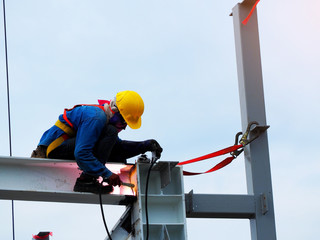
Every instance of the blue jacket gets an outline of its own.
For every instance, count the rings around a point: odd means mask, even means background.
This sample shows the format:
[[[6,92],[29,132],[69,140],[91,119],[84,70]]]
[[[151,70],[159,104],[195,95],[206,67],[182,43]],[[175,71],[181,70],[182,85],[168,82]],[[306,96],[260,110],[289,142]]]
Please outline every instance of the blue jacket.
[[[74,154],[79,167],[86,173],[95,176],[100,176],[108,178],[112,175],[111,171],[93,155],[93,149],[100,136],[105,125],[107,121],[107,117],[103,110],[97,107],[91,106],[81,106],[73,109],[67,112],[67,117],[69,121],[73,124],[73,128],[76,133],[76,144]],[[40,140],[39,145],[49,146],[51,142],[52,142],[59,137],[65,133],[55,125],[45,132]],[[68,125],[61,114],[58,119],[63,123]]]

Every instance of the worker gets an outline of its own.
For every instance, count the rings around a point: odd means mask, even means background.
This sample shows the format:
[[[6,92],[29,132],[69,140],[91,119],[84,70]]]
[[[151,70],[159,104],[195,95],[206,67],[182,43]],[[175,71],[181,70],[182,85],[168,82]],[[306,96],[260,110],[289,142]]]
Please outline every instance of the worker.
[[[63,114],[60,115],[58,121],[48,130],[43,134],[37,147],[32,153],[30,157],[37,158],[70,159],[75,159],[79,167],[82,171],[81,175],[77,179],[73,190],[77,192],[108,193],[112,191],[114,186],[121,185],[121,181],[118,175],[110,171],[105,165],[106,162],[113,162],[126,163],[128,158],[150,151],[154,151],[159,159],[161,155],[162,149],[158,142],[152,139],[143,141],[128,141],[122,140],[118,137],[118,133],[126,128],[127,124],[131,129],[138,129],[141,125],[141,117],[144,111],[144,103],[140,95],[133,91],[123,91],[116,94],[115,98],[109,101],[103,100],[98,100],[99,105],[77,105],[70,109],[65,109]],[[97,179],[102,176],[103,181],[110,183],[108,185],[102,186]]]

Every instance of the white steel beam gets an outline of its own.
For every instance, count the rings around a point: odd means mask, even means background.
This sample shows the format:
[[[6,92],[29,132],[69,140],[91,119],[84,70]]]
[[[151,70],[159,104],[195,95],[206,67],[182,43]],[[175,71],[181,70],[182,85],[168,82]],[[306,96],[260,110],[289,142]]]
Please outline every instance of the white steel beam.
[[[230,194],[226,195],[220,194],[195,194],[191,191],[190,193],[185,195],[186,205],[186,218],[222,218],[245,219],[250,219],[255,217],[255,198],[251,195],[234,195]]]
[[[245,26],[242,22],[248,15],[256,1],[251,0],[247,0],[242,3],[235,6],[232,13],[233,14],[237,65],[242,125],[243,132],[245,132],[248,123],[252,121],[256,121],[261,125],[266,125],[266,118],[263,87],[261,61],[257,17],[257,10],[255,9],[249,21]],[[260,137],[245,148],[245,160],[246,174],[248,193],[254,196],[255,202],[255,218],[250,219],[252,240],[276,240],[276,235],[271,176],[267,134],[265,132]]]
[[[82,203],[99,203],[99,199],[97,195],[89,193],[85,193],[73,192],[73,187],[77,178],[81,174],[77,166],[76,162],[68,160],[45,159],[31,158],[6,157],[0,156],[0,199],[2,199],[36,201],[59,202]],[[126,205],[132,202],[136,199],[134,190],[124,186],[115,188],[111,194],[103,195],[102,200],[104,204],[119,205]],[[108,168],[119,174],[121,179],[125,182],[135,181],[131,175],[134,165],[112,164],[107,164]]]

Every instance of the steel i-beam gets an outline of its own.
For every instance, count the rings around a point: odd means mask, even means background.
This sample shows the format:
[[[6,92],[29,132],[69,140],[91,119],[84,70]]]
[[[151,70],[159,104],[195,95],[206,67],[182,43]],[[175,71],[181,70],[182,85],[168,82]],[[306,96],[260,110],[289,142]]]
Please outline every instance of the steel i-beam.
[[[257,16],[257,10],[255,9],[249,21],[245,26],[242,21],[247,17],[253,6],[256,0],[246,0],[234,7],[232,12],[234,25],[235,40],[237,63],[239,90],[241,112],[242,128],[244,132],[249,122],[256,121],[261,125],[266,125],[266,118],[263,86],[261,61],[258,29]],[[260,137],[245,148],[245,160],[246,174],[248,193],[254,196],[255,202],[255,218],[250,218],[251,232],[252,240],[276,240],[276,235],[271,176],[267,132],[260,134]]]

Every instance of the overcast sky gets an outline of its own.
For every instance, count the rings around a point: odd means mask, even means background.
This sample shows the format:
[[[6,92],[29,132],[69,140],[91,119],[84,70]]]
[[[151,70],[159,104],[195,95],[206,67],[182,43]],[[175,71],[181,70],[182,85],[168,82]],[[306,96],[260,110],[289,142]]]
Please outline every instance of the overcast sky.
[[[240,109],[232,17],[228,16],[239,1],[180,0],[176,1],[113,1],[9,0],[7,4],[7,23],[13,156],[28,157],[36,146],[43,132],[53,124],[65,108],[80,103],[95,103],[97,99],[112,99],[117,92],[128,89],[138,91],[145,101],[145,112],[142,119],[142,127],[138,130],[127,129],[119,134],[122,139],[134,140],[157,139],[164,149],[161,161],[182,161],[218,150],[233,144],[235,133],[241,130]],[[276,227],[278,239],[298,240],[302,239],[319,240],[320,160],[318,154],[320,112],[319,108],[320,18],[318,12],[320,2],[316,0],[306,2],[295,0],[262,0],[258,5],[258,14],[267,121],[270,126],[268,133],[275,211]],[[15,232],[17,240],[31,239],[32,235],[44,230],[53,231],[53,239],[61,240],[76,239],[104,239],[106,235],[98,205],[71,204],[15,201]],[[185,177],[185,192],[221,194],[247,194],[243,156],[231,164],[218,172],[195,177]],[[229,239],[246,240],[251,238],[249,220],[187,219],[189,239]],[[0,33],[0,137],[0,155],[9,156],[7,101],[5,73],[4,34]],[[0,200],[0,240],[12,239],[11,212],[11,201]],[[113,206],[105,206],[107,222],[111,229],[125,208]],[[185,167],[185,170],[204,171],[212,167],[217,159]]]

